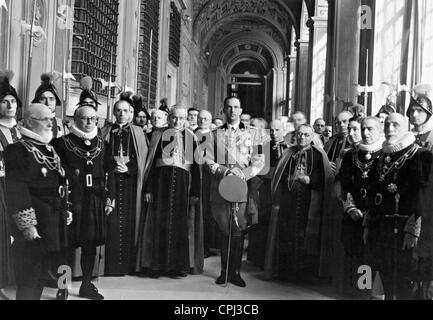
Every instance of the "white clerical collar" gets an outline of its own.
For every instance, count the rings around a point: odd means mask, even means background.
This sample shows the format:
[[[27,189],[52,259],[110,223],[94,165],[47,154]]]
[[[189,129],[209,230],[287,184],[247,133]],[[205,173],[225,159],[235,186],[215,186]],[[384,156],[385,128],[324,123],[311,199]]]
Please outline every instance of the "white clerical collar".
[[[121,124],[117,122],[115,123],[121,128],[122,128],[130,124],[129,122],[122,124]]]
[[[199,129],[199,132],[203,134],[209,133],[212,131],[209,129]]]
[[[15,118],[8,119],[4,118],[0,118],[0,125],[5,127],[9,129],[11,129],[17,126],[17,122]]]
[[[381,137],[378,141],[372,144],[368,145],[364,144],[360,144],[358,145],[358,149],[364,152],[373,153],[377,152],[381,150],[382,150],[385,139]]]
[[[32,139],[43,144],[48,144],[51,142],[52,138],[53,137],[45,138],[34,132],[30,130],[23,127],[22,127],[19,129],[22,136]]]
[[[413,133],[412,132],[408,132],[398,141],[392,144],[388,144],[386,141],[383,145],[383,149],[384,153],[388,154],[392,154],[403,150],[415,143],[416,139]]]
[[[98,128],[96,126],[95,128],[92,132],[88,133],[84,132],[76,127],[77,126],[73,125],[72,126],[70,129],[71,133],[83,140],[87,140],[91,141],[92,140],[97,136],[98,132]]]

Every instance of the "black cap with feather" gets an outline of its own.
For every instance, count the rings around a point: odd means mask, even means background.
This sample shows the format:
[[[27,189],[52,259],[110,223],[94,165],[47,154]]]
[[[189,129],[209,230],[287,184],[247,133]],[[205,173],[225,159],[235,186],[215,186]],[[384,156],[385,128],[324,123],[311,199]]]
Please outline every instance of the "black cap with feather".
[[[50,92],[55,96],[56,100],[56,105],[59,106],[62,104],[58,94],[57,89],[54,84],[54,74],[50,73],[46,73],[41,75],[41,84],[36,91],[34,101],[33,99],[32,103],[39,103],[39,99],[42,95],[42,94],[46,92]]]
[[[90,99],[94,101],[96,106],[96,109],[98,109],[98,105],[102,105],[98,102],[98,99],[96,93],[92,90],[93,88],[93,81],[91,77],[87,76],[83,77],[80,81],[80,86],[83,91],[81,93],[78,105],[83,106],[93,106],[86,102],[85,103],[85,99]]]
[[[13,96],[16,99],[18,107],[22,107],[22,102],[17,93],[15,89],[10,83],[14,75],[13,71],[9,70],[4,70],[6,71],[0,71],[0,100],[9,95]]]
[[[150,120],[150,115],[147,110],[143,105],[143,97],[141,96],[136,95],[132,97],[132,101],[134,109],[134,117],[137,117],[140,112],[144,112],[145,113],[148,120]]]
[[[124,101],[128,102],[133,108],[133,97],[134,93],[129,91],[127,92],[122,92],[120,95],[119,101]]]

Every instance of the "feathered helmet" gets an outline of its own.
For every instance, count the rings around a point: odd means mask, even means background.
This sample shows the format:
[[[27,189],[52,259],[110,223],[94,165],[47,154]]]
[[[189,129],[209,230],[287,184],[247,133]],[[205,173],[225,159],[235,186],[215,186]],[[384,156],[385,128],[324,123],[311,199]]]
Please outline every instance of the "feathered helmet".
[[[420,107],[428,114],[428,118],[432,117],[433,113],[433,104],[432,106],[433,98],[433,86],[429,84],[419,84],[413,88],[412,93],[411,102],[407,112],[407,116],[409,117],[412,107],[416,106]]]
[[[78,105],[83,106],[93,106],[85,102],[85,99],[90,99],[94,101],[96,105],[96,109],[98,109],[98,106],[101,105],[98,101],[98,99],[96,93],[92,90],[93,88],[93,81],[91,77],[88,76],[84,77],[80,80],[80,86],[83,91],[81,93]]]
[[[144,112],[145,113],[148,120],[150,120],[150,115],[146,109],[143,105],[143,97],[138,95],[134,95],[132,98],[132,102],[134,110],[134,117],[137,117],[140,112]]]
[[[22,108],[22,102],[17,93],[14,87],[10,85],[10,81],[11,81],[14,75],[13,71],[9,70],[4,70],[6,71],[0,71],[0,101],[5,97],[9,95],[13,96],[16,99],[18,107]]]
[[[57,89],[54,84],[54,74],[52,73],[46,73],[41,75],[41,84],[36,91],[35,96],[35,97],[32,102],[33,103],[39,103],[39,99],[43,93],[47,92],[51,92],[55,97],[56,99],[56,105],[59,106],[62,104],[58,94]]]
[[[119,101],[125,101],[129,103],[132,108],[133,106],[133,99],[134,93],[130,91],[126,91],[128,92],[123,92],[120,94]]]

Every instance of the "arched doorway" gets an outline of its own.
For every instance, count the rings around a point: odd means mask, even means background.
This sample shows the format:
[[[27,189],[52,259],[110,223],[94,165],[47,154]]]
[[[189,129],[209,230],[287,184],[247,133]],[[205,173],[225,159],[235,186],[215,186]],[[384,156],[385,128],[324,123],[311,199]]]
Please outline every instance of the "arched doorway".
[[[254,118],[261,117],[266,119],[266,87],[265,76],[267,73],[259,62],[253,59],[248,59],[248,60],[240,62],[232,69],[229,77],[228,92],[227,91],[228,96],[235,96],[239,98],[242,103],[242,105],[244,112],[249,114]]]

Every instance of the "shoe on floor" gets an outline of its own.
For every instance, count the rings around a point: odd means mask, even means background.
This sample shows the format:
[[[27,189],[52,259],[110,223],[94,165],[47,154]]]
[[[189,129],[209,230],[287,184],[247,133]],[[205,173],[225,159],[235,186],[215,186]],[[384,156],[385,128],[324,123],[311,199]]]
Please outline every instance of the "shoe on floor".
[[[82,285],[80,288],[79,295],[82,299],[83,298],[91,300],[104,300],[104,297],[99,293],[97,288],[91,283],[92,284],[86,285]]]
[[[246,284],[244,280],[242,279],[240,274],[238,273],[230,277],[230,283],[231,283],[239,287],[244,288],[246,287]]]

